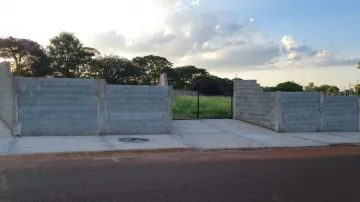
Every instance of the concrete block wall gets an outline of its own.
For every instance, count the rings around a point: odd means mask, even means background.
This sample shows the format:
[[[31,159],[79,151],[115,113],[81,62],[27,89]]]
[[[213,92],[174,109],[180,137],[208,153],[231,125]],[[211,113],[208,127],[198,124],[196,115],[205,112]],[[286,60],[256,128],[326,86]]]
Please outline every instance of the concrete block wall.
[[[317,92],[281,92],[280,95],[279,109],[280,115],[280,120],[278,120],[278,132],[315,132],[320,130],[320,94]]]
[[[14,78],[11,74],[8,63],[0,63],[0,117],[9,128],[13,130],[13,134],[27,136],[52,135],[78,135],[121,134],[158,134],[171,132],[172,110],[172,104],[171,99],[172,91],[172,87],[167,85],[166,74],[162,74],[159,86],[145,86],[107,85],[105,80],[84,79],[44,78]]]
[[[172,124],[171,95],[171,87],[167,86],[143,86],[107,85],[107,111],[106,115],[107,121],[107,125],[106,134],[161,134],[170,133]]]
[[[256,80],[234,80],[233,113],[233,119],[239,120],[247,122],[264,127],[275,130],[276,129],[275,114],[275,99],[276,93],[272,93],[264,92],[263,91],[259,84],[256,83]]]
[[[14,92],[15,90],[14,82],[15,78],[12,77],[12,72],[11,74],[9,63],[5,62],[1,62],[0,65],[0,118],[11,131],[14,131],[14,128],[16,123],[16,119],[15,108],[17,104]]]
[[[358,110],[359,112],[358,103],[358,97],[352,96],[326,96],[322,93],[321,96],[320,107],[321,118],[320,123],[320,131],[329,132],[337,131],[348,132],[353,132],[358,131]]]
[[[360,98],[348,96],[325,96],[325,93],[313,92],[281,92],[265,93],[260,86],[255,80],[234,80],[233,118],[239,120],[251,123],[274,130],[278,132],[334,132],[338,131],[351,132],[360,131]]]
[[[40,135],[94,135],[99,134],[99,119],[98,115],[99,111],[99,81],[90,79],[66,79],[60,78],[56,79],[48,78],[18,78],[19,122],[21,126],[21,135],[25,136]]]

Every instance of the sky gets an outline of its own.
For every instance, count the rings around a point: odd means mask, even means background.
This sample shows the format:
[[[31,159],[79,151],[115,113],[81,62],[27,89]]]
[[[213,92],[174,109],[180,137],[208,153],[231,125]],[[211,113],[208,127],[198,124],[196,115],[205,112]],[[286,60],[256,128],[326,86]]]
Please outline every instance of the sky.
[[[262,86],[271,86],[283,81],[294,81],[303,85],[313,81],[316,85],[326,84],[337,85],[341,90],[360,80],[360,71],[356,68],[360,58],[360,29],[358,25],[360,20],[360,1],[354,0],[247,0],[101,0],[54,0],[50,1],[32,0],[14,0],[10,1],[0,0],[0,16],[1,22],[0,37],[12,36],[33,39],[46,47],[50,38],[62,31],[73,32],[87,46],[93,47],[105,54],[115,53],[128,58],[151,54],[164,56],[176,66],[191,65],[206,69],[217,76],[230,78],[257,79]]]

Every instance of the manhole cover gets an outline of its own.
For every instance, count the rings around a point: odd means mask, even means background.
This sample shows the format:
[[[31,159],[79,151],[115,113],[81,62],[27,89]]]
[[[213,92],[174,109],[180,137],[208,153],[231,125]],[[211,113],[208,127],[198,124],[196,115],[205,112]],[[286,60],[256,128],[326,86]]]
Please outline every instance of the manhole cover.
[[[140,143],[149,142],[149,139],[145,138],[118,138],[118,141],[122,142],[131,143]]]

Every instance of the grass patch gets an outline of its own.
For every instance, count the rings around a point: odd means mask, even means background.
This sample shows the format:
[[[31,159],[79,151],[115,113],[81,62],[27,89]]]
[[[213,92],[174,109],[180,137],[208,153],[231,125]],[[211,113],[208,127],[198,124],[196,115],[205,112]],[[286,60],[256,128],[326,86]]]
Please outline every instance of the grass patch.
[[[200,96],[199,103],[199,119],[226,118],[232,118],[231,97],[219,96]],[[197,119],[197,96],[174,96],[173,111],[173,119]]]

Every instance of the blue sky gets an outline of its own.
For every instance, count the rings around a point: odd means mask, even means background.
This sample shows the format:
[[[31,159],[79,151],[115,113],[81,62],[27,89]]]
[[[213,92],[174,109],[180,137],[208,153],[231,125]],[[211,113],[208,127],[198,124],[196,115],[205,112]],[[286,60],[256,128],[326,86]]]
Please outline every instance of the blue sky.
[[[355,54],[359,55],[360,40],[359,40],[360,27],[358,26],[360,19],[360,1],[354,0],[288,0],[254,0],[250,1],[234,0],[211,0],[203,2],[210,8],[228,10],[237,14],[239,20],[251,17],[256,20],[256,25],[266,32],[271,37],[280,39],[284,34],[294,35],[299,42],[303,42],[327,49],[333,49],[342,54]]]
[[[12,36],[33,39],[46,46],[50,38],[62,31],[74,32],[86,46],[93,46],[105,54],[114,53],[130,58],[140,55],[154,54],[166,57],[176,65],[193,65],[205,69],[218,76],[232,78],[236,76],[246,79],[256,79],[263,85],[267,86],[290,80],[306,85],[309,81],[318,84],[334,84],[341,88],[360,79],[360,70],[355,69],[360,58],[359,22],[360,16],[360,1],[350,0],[290,0],[253,0],[249,1],[239,0],[104,0],[88,0],[85,7],[83,1],[65,0],[14,0],[1,2],[1,7],[6,8],[17,7],[16,11],[5,8],[0,14],[0,19],[8,19],[10,15],[12,20],[2,21],[2,29],[0,29],[0,37]],[[89,13],[94,14],[84,20],[83,16],[89,16]],[[23,21],[25,18],[28,23],[13,23]]]

